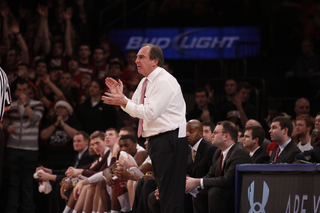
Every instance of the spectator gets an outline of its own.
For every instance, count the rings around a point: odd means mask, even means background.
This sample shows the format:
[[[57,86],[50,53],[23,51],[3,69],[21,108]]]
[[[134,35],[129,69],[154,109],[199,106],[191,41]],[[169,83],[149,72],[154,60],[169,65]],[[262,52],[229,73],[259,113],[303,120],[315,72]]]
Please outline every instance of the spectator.
[[[116,80],[117,81],[119,80],[122,75],[123,71],[123,67],[122,64],[117,61],[113,61],[109,63],[109,67],[108,70],[109,68],[107,75],[107,77],[110,77]]]
[[[314,53],[313,50],[313,42],[309,39],[304,39],[301,43],[301,49],[302,55],[296,60],[294,64],[291,72],[287,73],[287,76],[304,77],[309,77],[311,78],[320,75],[320,65],[319,60],[320,62],[320,57],[319,55]]]
[[[9,185],[7,196],[8,198],[6,212],[18,212],[19,206],[25,211],[34,212],[35,208],[33,198],[33,192],[34,188],[33,183],[33,174],[35,170],[38,156],[38,144],[39,122],[43,114],[44,109],[41,102],[29,98],[28,87],[30,86],[26,80],[22,80],[17,83],[17,92],[18,100],[13,102],[10,109],[6,113],[4,120],[4,129],[6,129],[9,134],[6,147],[5,156],[6,161],[8,164],[6,172],[8,176],[8,187]]]
[[[248,102],[248,101],[250,97],[252,88],[250,84],[247,82],[239,82],[237,85],[236,95],[231,104],[231,102],[223,105],[220,109],[222,115],[222,119],[225,119],[230,121],[234,123],[238,127],[244,128],[246,123],[248,119],[255,119],[256,115],[256,111],[255,107]]]
[[[133,76],[137,71],[136,70],[136,66],[135,62],[137,51],[133,49],[130,49],[126,51],[126,66],[123,70],[123,75],[122,73],[121,79],[125,80],[129,82],[132,80]]]
[[[196,104],[194,106],[193,110],[189,111],[186,116],[187,120],[196,119],[202,122],[214,122],[214,123],[220,120],[220,118],[219,111],[210,103],[208,103],[209,94],[205,88],[200,88],[196,90],[195,95],[195,100]]]
[[[90,56],[91,54],[90,45],[86,44],[80,44],[79,47],[78,55],[79,57],[79,71],[83,73],[88,73],[90,74],[94,77],[96,77],[96,69],[90,62]]]
[[[300,140],[297,146],[301,151],[302,152],[313,149],[312,145],[311,144],[311,138],[310,134],[312,131],[314,127],[314,118],[307,114],[301,114],[303,115],[299,115],[296,120],[296,128],[295,126],[297,136]]]
[[[296,116],[297,117],[302,114],[309,114],[310,110],[310,105],[309,101],[305,98],[299,98],[295,103],[294,109]]]
[[[73,149],[72,142],[74,135],[78,130],[81,130],[81,126],[77,119],[72,118],[73,110],[72,106],[68,102],[61,100],[56,103],[54,107],[56,114],[55,119],[52,119],[47,122],[40,134],[41,139],[46,141],[44,149],[43,158],[45,166],[54,169],[62,169],[68,166],[72,160],[76,154]]]
[[[73,82],[72,84],[75,88],[79,89],[80,87],[81,80],[82,76],[82,72],[79,71],[79,65],[78,58],[74,56],[72,56],[68,59],[67,70],[72,74],[72,78]]]
[[[320,127],[318,126],[314,128],[311,135],[311,144],[314,148],[314,149],[302,152],[296,156],[296,159],[299,160],[307,161],[313,163],[320,163]]]
[[[223,100],[222,100],[215,104],[218,109],[221,109],[222,106],[229,103],[232,103],[235,98],[236,94],[237,86],[237,82],[233,79],[227,79],[225,82],[225,88],[224,86],[226,96],[225,96]]]
[[[101,79],[96,79],[91,82],[91,84],[89,91],[90,96],[84,103],[79,106],[79,114],[78,118],[84,130],[90,134],[95,131],[98,130],[104,131],[105,130],[112,127],[115,128],[117,127],[117,115],[116,111],[114,107],[103,103],[101,99],[102,94],[105,88],[104,83]]]
[[[105,53],[103,48],[99,47],[97,47],[94,49],[93,58],[93,64],[96,68],[97,72],[97,77],[100,79],[104,80],[106,78],[107,74],[108,67],[107,64],[106,58],[104,56]]]
[[[72,74],[69,72],[64,72],[61,74],[60,83],[60,89],[65,93],[64,96],[65,96],[67,101],[74,104],[72,105],[75,106],[76,106],[78,97],[78,89],[73,86]],[[66,98],[69,97],[71,98]]]
[[[320,112],[318,112],[315,118],[315,127],[320,126]]]

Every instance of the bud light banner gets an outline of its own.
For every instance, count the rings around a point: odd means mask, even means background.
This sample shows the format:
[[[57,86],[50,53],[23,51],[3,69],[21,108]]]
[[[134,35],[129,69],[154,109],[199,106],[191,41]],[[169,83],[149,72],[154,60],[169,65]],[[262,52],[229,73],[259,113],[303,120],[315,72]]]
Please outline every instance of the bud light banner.
[[[129,49],[139,49],[143,43],[152,43],[162,48],[165,59],[221,59],[236,58],[236,45],[239,43],[248,43],[252,42],[256,43],[260,43],[260,32],[258,27],[216,27],[214,28],[159,28],[137,29],[114,29],[109,31],[110,38],[113,43],[121,48],[124,53]],[[246,51],[246,47],[242,47],[243,51]]]

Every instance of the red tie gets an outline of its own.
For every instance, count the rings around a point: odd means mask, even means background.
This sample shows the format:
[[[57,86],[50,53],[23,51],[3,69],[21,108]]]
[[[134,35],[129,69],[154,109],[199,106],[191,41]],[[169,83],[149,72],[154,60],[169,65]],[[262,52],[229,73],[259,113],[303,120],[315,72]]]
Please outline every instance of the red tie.
[[[280,151],[280,147],[278,147],[276,153],[275,157],[274,158],[274,162],[276,162],[278,156]]]
[[[142,87],[141,94],[140,104],[144,104],[144,98],[146,89],[147,79],[148,81],[147,77],[143,83]],[[140,118],[139,120],[138,133],[138,137],[139,139],[142,133],[143,125],[143,119]]]
[[[220,160],[219,173],[219,178],[221,176],[222,164],[223,158],[223,154],[221,151]]]

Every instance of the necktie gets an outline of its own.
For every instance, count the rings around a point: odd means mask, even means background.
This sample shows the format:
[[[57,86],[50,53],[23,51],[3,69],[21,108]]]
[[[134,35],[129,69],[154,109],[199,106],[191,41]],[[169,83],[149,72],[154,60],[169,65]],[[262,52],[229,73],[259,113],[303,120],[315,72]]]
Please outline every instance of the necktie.
[[[276,162],[278,156],[280,151],[280,147],[278,147],[276,153],[275,157],[274,158],[274,162]]]
[[[77,168],[78,164],[80,160],[80,158],[78,157],[76,162],[74,168]]]
[[[195,158],[196,152],[193,148],[191,148],[192,160],[194,162],[195,162]]]
[[[221,151],[220,160],[219,173],[219,178],[221,176],[222,168],[223,154]]]
[[[140,104],[144,104],[144,98],[146,89],[147,79],[147,77],[143,83],[142,87],[141,94]],[[138,133],[138,137],[139,139],[142,133],[143,125],[143,119],[140,118],[139,120]]]

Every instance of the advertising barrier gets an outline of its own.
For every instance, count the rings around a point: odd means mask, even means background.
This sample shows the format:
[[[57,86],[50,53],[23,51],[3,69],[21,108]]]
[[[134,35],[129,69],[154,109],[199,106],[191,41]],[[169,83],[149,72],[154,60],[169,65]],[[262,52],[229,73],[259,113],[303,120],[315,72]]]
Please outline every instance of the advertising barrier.
[[[320,179],[320,164],[280,164],[274,165],[270,165],[237,165],[236,172],[236,212],[245,213],[281,213],[309,213],[320,212],[320,184],[317,183]]]
[[[109,30],[110,40],[124,52],[129,49],[139,49],[143,43],[151,43],[161,47],[163,51],[165,59],[214,59],[218,58],[223,59],[229,59],[237,57],[235,53],[237,43],[245,43],[247,42],[260,43],[260,31],[258,27],[213,27],[211,28],[169,28],[125,29],[113,29]],[[260,51],[256,51],[255,54]]]

